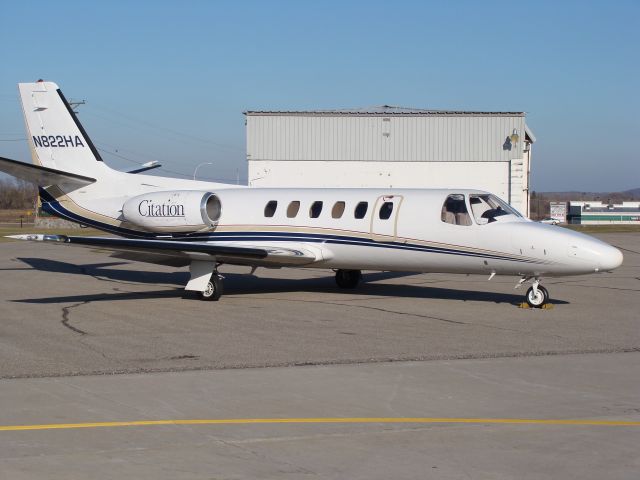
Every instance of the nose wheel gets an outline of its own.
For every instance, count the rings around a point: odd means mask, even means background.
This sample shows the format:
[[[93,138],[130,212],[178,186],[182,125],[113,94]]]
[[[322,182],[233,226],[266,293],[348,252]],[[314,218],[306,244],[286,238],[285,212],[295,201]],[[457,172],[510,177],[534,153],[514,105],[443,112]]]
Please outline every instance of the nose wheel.
[[[540,284],[540,279],[536,277],[528,277],[524,276],[516,286],[516,290],[526,282],[532,281],[532,286],[526,291],[525,299],[528,305],[533,308],[541,308],[549,302],[550,298],[548,290]]]
[[[527,290],[526,297],[526,301],[529,306],[535,308],[540,308],[544,306],[549,300],[549,292],[544,286],[538,285],[536,289],[533,285]]]

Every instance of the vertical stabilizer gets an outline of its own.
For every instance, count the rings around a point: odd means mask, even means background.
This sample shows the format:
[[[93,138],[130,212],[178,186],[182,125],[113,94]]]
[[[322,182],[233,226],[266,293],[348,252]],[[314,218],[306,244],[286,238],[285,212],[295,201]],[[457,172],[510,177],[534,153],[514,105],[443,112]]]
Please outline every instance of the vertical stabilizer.
[[[97,178],[102,171],[106,168],[96,148],[88,136],[57,85],[52,82],[39,81],[34,83],[19,83],[19,90],[33,163],[46,167],[79,175],[84,175]]]

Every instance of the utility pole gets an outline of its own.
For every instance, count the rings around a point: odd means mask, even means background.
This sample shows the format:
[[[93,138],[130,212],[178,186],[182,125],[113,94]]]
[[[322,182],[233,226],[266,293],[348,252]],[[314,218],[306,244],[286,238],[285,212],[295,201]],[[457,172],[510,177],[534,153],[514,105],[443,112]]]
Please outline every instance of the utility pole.
[[[34,225],[37,226],[39,217],[39,194],[37,189],[36,191],[36,196],[34,202]]]
[[[83,105],[87,103],[86,102],[85,100],[74,100],[70,99],[69,102],[69,104],[72,110],[75,114],[79,114],[79,113],[76,109],[79,105]]]

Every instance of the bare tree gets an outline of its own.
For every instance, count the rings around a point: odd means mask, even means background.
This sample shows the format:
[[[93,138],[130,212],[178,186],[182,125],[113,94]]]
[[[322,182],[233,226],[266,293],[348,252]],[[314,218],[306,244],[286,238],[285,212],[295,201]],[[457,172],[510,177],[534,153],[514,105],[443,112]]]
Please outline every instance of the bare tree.
[[[0,209],[32,209],[34,205],[34,201],[37,194],[37,188],[31,184],[22,180],[4,179],[0,179]]]

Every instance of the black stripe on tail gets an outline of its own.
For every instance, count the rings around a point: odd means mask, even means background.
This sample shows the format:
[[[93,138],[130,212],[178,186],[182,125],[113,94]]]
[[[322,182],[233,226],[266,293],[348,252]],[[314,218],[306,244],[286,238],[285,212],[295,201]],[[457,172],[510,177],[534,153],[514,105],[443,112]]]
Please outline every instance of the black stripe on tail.
[[[57,93],[58,93],[69,114],[70,114],[76,125],[82,134],[88,145],[90,149],[97,161],[103,161],[97,149],[87,134],[85,130],[80,122],[63,94],[60,89],[57,89]]]

